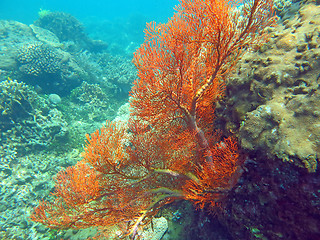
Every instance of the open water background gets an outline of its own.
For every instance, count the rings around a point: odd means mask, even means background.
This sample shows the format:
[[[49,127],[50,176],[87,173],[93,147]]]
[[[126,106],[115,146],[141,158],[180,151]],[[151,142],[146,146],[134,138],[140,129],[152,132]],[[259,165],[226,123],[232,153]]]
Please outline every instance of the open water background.
[[[145,17],[149,21],[165,22],[174,12],[174,7],[179,4],[177,0],[154,0],[150,1],[146,0],[129,0],[125,1],[103,0],[88,1],[68,0],[30,0],[26,1],[22,0],[0,0],[0,18],[20,21],[24,23],[29,24],[38,18],[38,13],[40,9],[44,9],[52,11],[61,11],[69,13],[73,15],[81,21],[84,22],[93,18],[99,21],[109,20],[110,21],[116,21],[121,18],[127,18],[134,15],[140,15]]]

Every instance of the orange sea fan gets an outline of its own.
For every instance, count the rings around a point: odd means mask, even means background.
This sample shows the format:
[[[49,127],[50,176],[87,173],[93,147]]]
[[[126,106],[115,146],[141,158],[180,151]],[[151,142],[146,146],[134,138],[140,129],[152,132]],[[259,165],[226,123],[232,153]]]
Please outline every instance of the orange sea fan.
[[[96,131],[90,135],[86,135],[87,140],[87,144],[84,150],[83,156],[86,161],[98,171],[104,174],[109,174],[117,171],[118,168],[121,168],[121,166],[125,160],[124,152],[125,144],[126,139],[128,138],[128,134],[126,132],[126,126],[122,123],[112,123],[107,120],[106,125]]]
[[[207,205],[212,207],[219,203],[221,199],[235,184],[241,173],[239,158],[238,145],[235,139],[231,137],[229,137],[222,142],[215,144],[211,150],[214,157],[214,164],[204,163],[195,169],[192,179],[188,180],[185,186],[182,187],[185,194],[185,198],[195,203],[199,208],[203,208]]]
[[[224,96],[224,88],[228,75],[241,56],[242,52],[264,40],[264,28],[273,24],[273,0],[254,0],[242,1],[216,0],[181,0],[176,14],[165,24],[148,23],[146,31],[145,43],[134,53],[134,62],[138,70],[138,77],[132,89],[130,102],[131,110],[129,125],[108,122],[99,130],[87,137],[83,160],[76,165],[60,172],[56,178],[55,202],[42,202],[35,210],[32,219],[53,228],[80,228],[92,226],[101,226],[112,230],[118,223],[122,232],[121,236],[131,235],[132,240],[144,223],[149,223],[161,207],[176,199],[186,199],[191,201],[198,207],[215,206],[235,184],[241,172],[237,141],[231,137],[223,139],[214,125],[214,117],[215,103]],[[243,3],[242,7],[236,9],[237,3]]]
[[[83,160],[78,162],[75,166],[69,167],[65,170],[59,172],[55,178],[55,192],[52,194],[60,198],[63,198],[66,204],[72,206],[87,203],[94,199],[96,197],[100,195],[99,174]]]

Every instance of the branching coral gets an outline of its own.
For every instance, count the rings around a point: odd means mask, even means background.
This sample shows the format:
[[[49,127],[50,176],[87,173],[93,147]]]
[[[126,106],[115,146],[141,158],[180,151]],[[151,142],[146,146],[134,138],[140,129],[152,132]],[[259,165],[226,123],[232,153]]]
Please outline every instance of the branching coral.
[[[239,156],[236,140],[231,137],[222,139],[214,128],[214,105],[224,92],[224,82],[243,51],[264,39],[264,28],[273,24],[272,0],[245,1],[242,11],[234,12],[235,2],[224,0],[182,0],[177,12],[168,23],[158,25],[151,23],[147,25],[145,42],[134,55],[134,62],[138,70],[138,76],[131,93],[131,115],[128,126],[108,122],[103,128],[88,136],[83,161],[57,175],[56,182],[55,203],[41,202],[31,218],[52,228],[80,228],[92,226],[102,226],[111,231],[116,227],[121,233],[121,238],[130,235],[134,239],[143,225],[149,223],[160,208],[176,199],[187,199],[195,203],[199,208],[214,207],[235,183],[239,175]],[[76,177],[81,172],[83,179]]]
[[[9,79],[8,80],[0,82],[0,90],[2,94],[0,96],[0,123],[1,135],[0,144],[8,144],[12,147],[16,147],[19,152],[23,152],[32,149],[47,146],[55,139],[58,137],[64,137],[67,132],[67,125],[63,118],[61,113],[56,109],[49,109],[44,99],[37,95],[37,94],[33,89],[26,84]]]

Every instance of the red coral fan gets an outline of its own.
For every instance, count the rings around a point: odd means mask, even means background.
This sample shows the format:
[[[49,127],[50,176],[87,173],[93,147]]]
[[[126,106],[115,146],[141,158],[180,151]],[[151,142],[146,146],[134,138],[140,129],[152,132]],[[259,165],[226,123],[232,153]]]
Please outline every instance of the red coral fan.
[[[235,179],[239,176],[238,147],[235,139],[230,137],[222,141],[213,126],[215,103],[223,96],[225,79],[239,58],[241,53],[264,38],[263,29],[273,23],[272,0],[244,1],[241,10],[236,10],[234,1],[220,0],[181,0],[177,12],[167,24],[148,23],[146,31],[145,43],[134,54],[134,62],[138,70],[138,76],[131,93],[131,117],[128,130],[126,126],[107,122],[106,126],[87,137],[87,144],[82,162],[58,174],[56,181],[57,187],[55,194],[57,200],[51,205],[43,201],[37,208],[31,219],[55,228],[101,226],[111,229],[117,228],[123,230],[122,236],[130,235],[134,238],[141,225],[148,223],[161,207],[177,198],[190,200],[200,207],[215,206],[217,202],[235,183]]]

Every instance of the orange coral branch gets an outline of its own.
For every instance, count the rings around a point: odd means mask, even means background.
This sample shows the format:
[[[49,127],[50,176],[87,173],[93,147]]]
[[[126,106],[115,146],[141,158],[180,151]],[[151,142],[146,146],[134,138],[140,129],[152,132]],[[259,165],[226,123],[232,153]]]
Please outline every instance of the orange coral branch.
[[[76,165],[72,167],[68,167],[65,171],[60,171],[55,178],[55,191],[53,195],[59,198],[63,198],[66,204],[72,206],[87,203],[91,201],[96,197],[100,195],[99,176],[92,168],[83,161],[79,161]]]
[[[185,193],[185,198],[194,202],[199,208],[203,208],[205,204],[209,204],[213,207],[218,202],[220,198],[224,196],[226,192],[234,186],[235,182],[233,181],[235,176],[238,177],[240,172],[241,172],[239,160],[238,146],[234,138],[229,137],[222,142],[215,145],[211,150],[213,154],[216,167],[214,169],[208,164],[203,164],[197,167],[194,174],[194,179],[188,180],[186,184],[183,188]]]
[[[51,203],[42,201],[31,218],[53,228],[104,226],[109,229],[116,225],[124,231],[121,236],[131,234],[133,238],[144,223],[148,223],[161,207],[178,198],[192,201],[197,207],[214,206],[232,188],[240,174],[238,147],[236,140],[230,137],[222,141],[214,128],[214,116],[215,104],[224,94],[224,86],[228,75],[241,56],[242,52],[264,40],[264,28],[273,24],[273,0],[254,0],[240,1],[218,0],[180,0],[180,4],[175,15],[165,24],[148,23],[145,32],[145,43],[134,53],[134,62],[138,70],[138,76],[131,93],[131,117],[128,125],[107,122],[105,126],[87,137],[83,161],[59,173],[56,178],[55,202]]]
[[[135,84],[132,93],[133,99],[131,103],[135,116],[147,121],[153,126],[158,126],[162,128],[168,125],[172,125],[174,121],[179,120],[179,124],[185,124],[188,130],[195,133],[200,148],[206,149],[206,161],[212,163],[213,159],[206,139],[203,130],[198,127],[198,119],[202,117],[199,113],[204,113],[203,108],[212,104],[223,95],[223,81],[240,56],[241,50],[248,46],[259,42],[263,36],[262,31],[265,27],[273,23],[272,0],[264,1],[260,0],[245,2],[242,17],[229,3],[235,4],[235,2],[224,0],[220,1],[212,0],[208,1],[198,0],[193,1],[187,0],[182,0],[178,13],[166,24],[155,25],[154,23],[148,25],[146,31],[146,42],[135,54],[134,61],[138,69],[139,80]],[[214,114],[207,112],[204,114]]]

